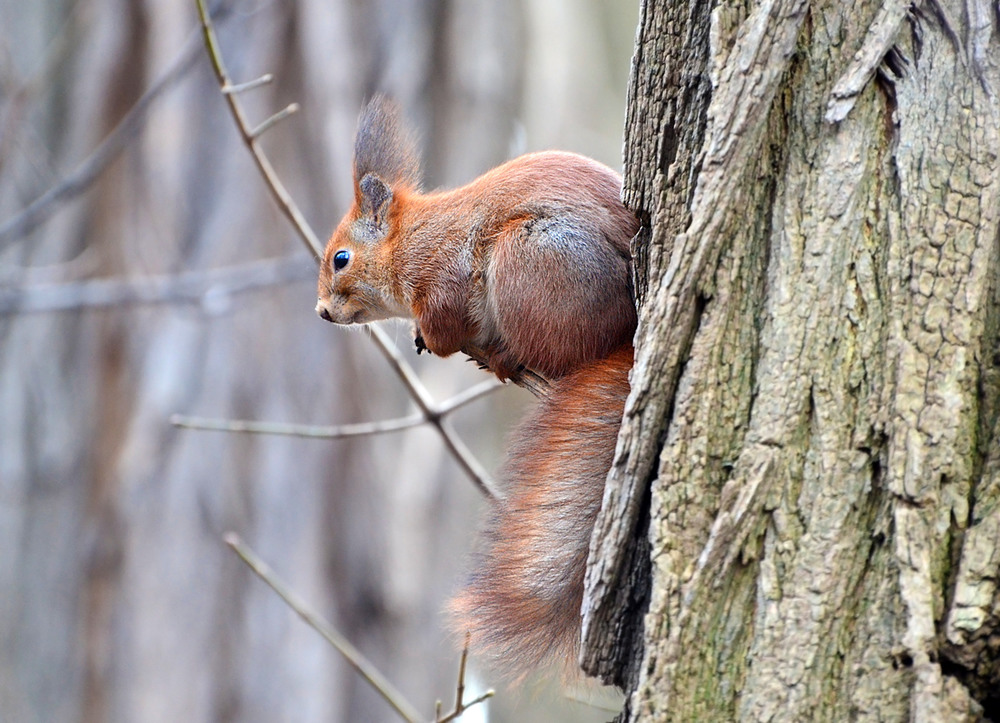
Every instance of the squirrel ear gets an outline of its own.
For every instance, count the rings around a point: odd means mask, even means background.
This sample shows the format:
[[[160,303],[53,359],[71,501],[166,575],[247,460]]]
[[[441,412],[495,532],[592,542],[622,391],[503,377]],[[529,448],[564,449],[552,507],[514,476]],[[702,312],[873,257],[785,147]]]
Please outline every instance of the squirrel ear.
[[[360,199],[361,216],[371,220],[379,236],[384,236],[387,229],[387,218],[393,194],[389,186],[376,175],[368,173],[360,181],[358,187]]]

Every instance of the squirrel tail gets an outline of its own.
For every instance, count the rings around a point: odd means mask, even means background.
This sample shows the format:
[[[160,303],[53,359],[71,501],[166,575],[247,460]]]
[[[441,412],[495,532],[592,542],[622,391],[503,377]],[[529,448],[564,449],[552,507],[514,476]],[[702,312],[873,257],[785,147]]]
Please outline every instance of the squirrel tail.
[[[501,475],[506,497],[492,504],[469,581],[450,604],[454,628],[461,635],[469,634],[471,651],[493,663],[498,672],[517,682],[538,668],[560,667],[569,678],[578,668],[584,576],[594,522],[602,500],[606,477],[611,465],[629,386],[628,374],[633,362],[633,347],[628,346],[552,382],[550,392],[515,430]]]

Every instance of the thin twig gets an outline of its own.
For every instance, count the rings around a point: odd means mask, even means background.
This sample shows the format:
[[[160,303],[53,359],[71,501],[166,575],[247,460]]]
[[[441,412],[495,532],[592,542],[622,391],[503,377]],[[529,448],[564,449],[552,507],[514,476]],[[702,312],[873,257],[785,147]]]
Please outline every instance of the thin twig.
[[[614,704],[593,700],[588,698],[584,698],[581,694],[571,690],[563,693],[563,697],[567,700],[580,705],[616,715],[620,713],[624,704],[624,700]]]
[[[195,303],[214,311],[225,308],[230,296],[273,286],[306,280],[315,276],[311,265],[301,256],[266,259],[203,271],[192,271],[169,275],[158,275],[134,278],[89,279],[73,282],[28,284],[8,287],[0,283],[0,314],[49,312],[85,308],[100,308],[132,304]]]
[[[221,92],[225,94],[240,93],[255,89],[272,82],[274,78],[273,74],[267,73],[253,80],[247,82],[229,86],[222,87]]]
[[[440,412],[435,409],[432,399],[411,368],[403,360],[385,332],[376,325],[369,325],[371,337],[402,381],[407,390],[429,422],[439,433],[446,447],[476,486],[487,496],[495,497],[484,469],[441,417]],[[242,139],[250,151],[269,189],[284,214],[294,226],[300,237],[318,258],[322,257],[322,247],[318,238],[277,176],[267,157],[259,146],[236,94],[223,94]],[[233,86],[223,61],[214,29],[203,0],[196,0],[206,48],[221,89]]]
[[[402,431],[426,423],[426,417],[422,413],[388,420],[332,426],[276,423],[245,420],[215,419],[174,414],[170,419],[170,424],[181,428],[238,433],[261,434],[307,438],[332,439],[364,436]],[[487,380],[448,399],[436,406],[437,414],[447,414],[501,388],[501,384],[494,380]]]
[[[416,414],[411,416],[381,421],[333,426],[319,425],[291,424],[245,420],[215,419],[181,415],[174,415],[169,419],[172,425],[180,428],[237,433],[260,434],[308,438],[331,439],[373,435],[406,430],[423,424],[425,420],[422,415]]]
[[[460,659],[460,663],[454,710],[459,712],[463,707],[463,703],[465,687],[465,673],[467,662],[470,639],[470,634],[466,632],[466,635]]]
[[[478,489],[491,499],[498,497],[487,480],[489,476],[461,439],[457,437],[440,412],[435,406],[433,400],[412,369],[402,358],[397,347],[393,344],[384,330],[376,325],[368,325],[372,338],[383,355],[409,392],[429,424],[438,431],[446,447]]]
[[[299,111],[299,105],[296,103],[291,103],[279,112],[271,116],[255,128],[251,130],[250,134],[252,138],[256,140],[268,130],[282,120]]]
[[[299,210],[275,172],[270,162],[257,143],[236,93],[223,93],[242,138],[252,155],[258,168],[280,209],[293,225],[300,236],[310,249],[316,258],[321,258],[323,251],[321,243]],[[203,0],[196,1],[203,37],[220,89],[229,88],[234,86],[224,65],[213,25]]]
[[[449,723],[462,715],[465,710],[494,696],[495,691],[491,689],[469,702],[464,702],[465,682],[465,675],[467,663],[470,637],[467,633],[461,656],[454,708],[450,713],[442,717],[441,712],[441,702],[437,700],[435,711],[435,723]]]
[[[380,671],[336,629],[320,616],[309,608],[285,583],[278,579],[268,565],[259,558],[235,533],[229,532],[223,537],[226,543],[266,584],[272,588],[299,617],[315,630],[341,654],[352,668],[366,680],[399,715],[403,719],[411,723],[419,723],[421,716],[414,706],[390,683]]]
[[[491,378],[468,388],[437,405],[437,410],[438,414],[444,416],[474,401],[505,386],[495,378]]]
[[[0,225],[0,250],[31,232],[47,219],[58,207],[60,203],[68,201],[85,191],[141,130],[145,122],[148,111],[153,102],[195,66],[198,50],[196,35],[192,35],[185,48],[159,79],[150,86],[113,129],[85,160],[69,175],[48,190],[14,216]]]

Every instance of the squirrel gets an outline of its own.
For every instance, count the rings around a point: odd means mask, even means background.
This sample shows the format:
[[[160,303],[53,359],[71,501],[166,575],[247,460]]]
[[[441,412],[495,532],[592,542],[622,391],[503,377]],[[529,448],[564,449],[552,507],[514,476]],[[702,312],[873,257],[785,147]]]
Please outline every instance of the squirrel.
[[[415,145],[403,124],[397,105],[376,95],[361,112],[353,151],[354,202],[329,239],[319,272],[317,312],[321,318],[339,324],[362,324],[394,317],[414,320],[416,349],[442,356],[475,349],[486,368],[503,381],[527,368],[549,381],[548,391],[513,433],[499,477],[505,496],[493,501],[470,579],[449,605],[457,633],[468,634],[473,653],[490,658],[509,680],[555,664],[568,673],[578,667],[583,581],[591,534],[612,459],[628,390],[636,316],[632,287],[630,243],[640,223],[620,202],[621,177],[611,169],[579,154],[551,151],[522,155],[453,190],[421,193]]]

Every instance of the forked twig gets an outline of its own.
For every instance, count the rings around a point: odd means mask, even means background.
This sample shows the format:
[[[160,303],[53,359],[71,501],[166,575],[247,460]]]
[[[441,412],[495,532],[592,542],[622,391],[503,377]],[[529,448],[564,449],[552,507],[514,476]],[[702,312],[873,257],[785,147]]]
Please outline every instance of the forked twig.
[[[469,702],[464,702],[465,680],[465,674],[467,662],[470,638],[467,633],[460,660],[455,702],[453,710],[442,717],[441,704],[440,699],[436,704],[434,723],[448,723],[460,717],[466,709],[483,702],[495,695],[495,691],[491,689]]]
[[[387,420],[334,426],[320,425],[290,424],[244,420],[217,419],[180,415],[173,415],[169,421],[174,426],[191,429],[310,438],[332,439],[381,434],[405,430],[428,422],[425,414],[421,413]],[[437,416],[443,416],[500,388],[501,384],[494,380],[488,380],[466,390],[435,406],[434,411]]]
[[[232,83],[223,62],[213,24],[203,0],[196,0],[197,7],[205,45],[222,94],[226,100],[239,131],[267,185],[283,213],[293,225],[300,236],[310,249],[316,258],[321,258],[323,251],[321,243],[291,198],[287,190],[277,176],[269,160],[257,143],[257,137],[253,133],[238,98],[238,92],[233,92],[233,87],[239,87]]]
[[[251,130],[236,95],[242,91],[270,81],[270,76],[239,86],[231,82],[225,69],[213,27],[203,0],[196,0],[206,46],[222,92],[241,135],[279,207],[317,258],[322,258],[322,248],[318,239],[278,178],[266,156],[257,144],[257,137],[298,107],[292,106],[270,118],[255,129]],[[446,423],[445,415],[497,387],[498,383],[492,380],[464,392],[437,406],[384,331],[376,325],[369,325],[371,337],[399,377],[420,410],[422,420],[432,425],[441,436],[446,446],[480,490],[489,496],[495,496],[486,481],[487,477],[478,462]],[[303,606],[292,592],[286,588],[234,533],[228,533],[225,541],[297,614],[332,644],[365,679],[373,686],[405,721],[418,721],[420,715],[371,664],[334,628]],[[434,723],[445,723],[455,720],[467,709],[492,697],[495,691],[490,690],[468,703],[464,702],[465,676],[468,652],[468,637],[461,658],[454,710],[442,718],[439,703]],[[536,375],[525,373],[525,382],[515,380],[537,394],[544,389],[545,381]],[[472,357],[483,360],[473,352]]]
[[[213,26],[203,0],[196,0],[206,48],[222,92],[241,137],[251,153],[272,195],[301,238],[318,259],[322,257],[322,247],[316,235],[279,179],[268,159],[257,142],[259,136],[250,126],[234,88],[241,87],[233,84],[224,65]],[[488,475],[466,446],[447,424],[442,412],[436,407],[430,395],[410,367],[403,359],[385,331],[376,325],[369,325],[370,336],[399,377],[430,425],[437,430],[446,447],[477,487],[489,497],[496,497],[488,481]],[[540,388],[535,384],[528,387],[534,391]]]
[[[287,585],[277,578],[269,566],[264,562],[245,544],[237,534],[230,532],[225,534],[224,541],[251,569],[260,578],[279,595],[286,604],[304,621],[315,630],[341,654],[352,668],[366,680],[393,708],[403,719],[411,723],[419,723],[421,716],[414,706],[382,675],[380,671],[337,630],[324,619],[308,607]]]
[[[256,575],[268,585],[304,622],[315,630],[341,654],[352,668],[362,676],[393,708],[402,718],[410,723],[418,723],[423,719],[416,709],[384,676],[376,667],[335,628],[321,616],[309,608],[307,604],[281,580],[265,562],[250,549],[236,533],[229,532],[224,535],[224,541]],[[469,708],[486,700],[496,693],[491,689],[469,702],[464,702],[465,678],[469,644],[468,635],[460,659],[459,672],[454,710],[442,717],[441,712],[441,702],[437,703],[434,723],[447,723],[458,718]]]
[[[428,423],[439,433],[446,447],[472,481],[488,497],[497,499],[497,495],[488,482],[488,475],[479,462],[463,442],[448,425],[443,413],[437,409],[432,398],[411,367],[404,360],[386,332],[378,325],[368,325],[372,338],[415,402]]]

